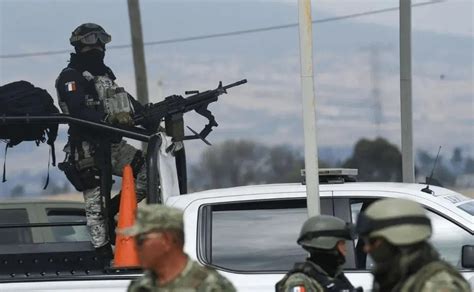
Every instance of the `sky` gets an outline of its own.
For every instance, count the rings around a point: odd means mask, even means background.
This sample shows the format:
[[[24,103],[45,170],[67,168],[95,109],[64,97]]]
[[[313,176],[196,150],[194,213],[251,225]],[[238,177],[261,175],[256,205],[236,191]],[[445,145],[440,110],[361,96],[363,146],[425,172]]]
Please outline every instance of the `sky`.
[[[209,107],[213,111],[219,125],[208,138],[213,143],[231,139],[250,139],[269,145],[287,144],[302,148],[303,141],[298,29],[293,27],[284,29],[232,36],[150,46],[145,47],[150,100],[156,102],[171,94],[183,94],[185,90],[215,88],[220,80],[227,83],[246,78],[249,84],[234,88]],[[318,142],[321,149],[334,149],[335,153],[345,153],[362,137],[371,138],[382,136],[400,146],[400,112],[398,11],[392,11],[313,25],[315,86],[318,133]],[[474,49],[473,22],[474,1],[469,0],[448,0],[412,8],[413,40],[413,103],[415,148],[435,154],[441,144],[447,156],[455,146],[474,156]],[[54,80],[70,58],[68,53],[22,58],[8,58],[12,54],[72,50],[68,41],[71,31],[81,23],[94,22],[101,24],[112,36],[111,45],[123,45],[131,42],[126,0],[79,1],[75,0],[0,0],[0,84],[24,79],[46,89],[55,98]],[[145,44],[149,42],[282,25],[298,22],[297,1],[149,1],[140,1]],[[312,1],[313,19],[318,20],[397,7],[398,1],[328,1]],[[10,171],[12,175],[33,168],[43,173],[47,162],[47,146],[34,150],[28,145],[9,151]],[[131,48],[107,50],[106,62],[114,71],[119,84],[135,95],[134,72]],[[206,147],[201,141],[190,141],[186,147],[191,162],[196,162]],[[206,122],[193,113],[185,116],[186,124],[197,130]],[[63,130],[56,147],[61,150],[66,138]],[[416,4],[430,1],[411,1]]]

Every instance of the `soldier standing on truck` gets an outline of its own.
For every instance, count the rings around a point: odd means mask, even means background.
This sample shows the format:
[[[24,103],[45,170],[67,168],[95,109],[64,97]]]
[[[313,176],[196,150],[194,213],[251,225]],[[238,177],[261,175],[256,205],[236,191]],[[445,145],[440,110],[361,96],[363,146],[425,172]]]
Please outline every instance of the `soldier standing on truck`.
[[[71,53],[70,61],[67,67],[63,69],[56,81],[56,86],[59,104],[63,113],[79,118],[95,122],[104,122],[115,125],[133,126],[132,114],[142,111],[143,106],[114,82],[116,78],[111,69],[104,64],[105,45],[111,41],[111,37],[101,26],[91,23],[85,23],[76,28],[72,33],[70,40],[71,45],[75,47],[75,53]],[[68,178],[78,191],[82,191],[84,196],[87,224],[90,231],[92,243],[103,260],[111,259],[113,255],[111,245],[108,229],[115,228],[113,224],[107,225],[106,215],[112,217],[109,221],[113,223],[113,215],[118,212],[119,199],[117,195],[112,199],[108,210],[103,210],[103,204],[100,189],[100,162],[103,158],[99,150],[99,141],[104,138],[105,134],[98,130],[94,130],[70,124],[68,142],[64,149],[66,153],[66,160],[62,167]],[[126,143],[120,135],[109,137],[111,158],[110,162],[112,174],[121,176],[123,167],[127,164],[131,164],[136,181],[137,200],[139,201],[146,197],[146,172],[145,161],[143,152]]]

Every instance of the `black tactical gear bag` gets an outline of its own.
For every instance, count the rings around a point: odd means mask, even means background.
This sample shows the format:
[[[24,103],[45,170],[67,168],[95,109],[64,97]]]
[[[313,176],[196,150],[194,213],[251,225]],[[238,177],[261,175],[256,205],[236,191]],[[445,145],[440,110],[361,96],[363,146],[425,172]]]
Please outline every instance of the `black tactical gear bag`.
[[[12,83],[7,84],[0,87],[0,116],[44,116],[59,113],[59,111],[54,105],[53,100],[46,90],[35,87],[30,83],[26,81],[17,81]],[[58,125],[34,125],[30,124],[8,125],[0,125],[0,139],[6,140],[9,147],[15,146],[23,141],[35,141],[38,143],[47,141],[48,145],[53,145],[57,135]]]
[[[15,146],[24,141],[35,141],[38,146],[40,142],[46,142],[51,146],[52,158],[52,164],[55,165],[54,142],[56,139],[58,131],[58,124],[25,124],[23,123],[11,125],[7,125],[1,122],[2,116],[46,116],[59,113],[59,111],[53,102],[53,100],[46,90],[34,86],[30,83],[26,81],[17,81],[1,86],[0,87],[0,140],[4,140],[7,143],[6,148]],[[5,174],[3,179],[5,182]]]

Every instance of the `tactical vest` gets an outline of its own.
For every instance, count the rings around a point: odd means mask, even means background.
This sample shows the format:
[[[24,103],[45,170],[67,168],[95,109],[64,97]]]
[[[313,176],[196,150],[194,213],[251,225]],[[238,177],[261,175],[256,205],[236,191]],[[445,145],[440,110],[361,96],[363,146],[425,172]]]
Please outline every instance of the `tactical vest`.
[[[86,94],[84,97],[86,106],[97,111],[102,111],[108,115],[123,112],[128,112],[132,113],[132,107],[127,93],[123,87],[119,87],[113,80],[110,75],[114,76],[113,73],[106,74],[98,76],[94,76],[89,71],[83,71],[82,75],[92,86],[85,88]],[[70,112],[66,103],[61,98],[61,96],[58,91],[58,103],[63,113],[69,114]],[[62,71],[69,70],[76,70],[72,68],[67,68]]]
[[[132,109],[130,103],[127,92],[125,91],[123,87],[120,87],[106,74],[102,76],[94,76],[90,73],[88,71],[84,71],[82,74],[85,79],[90,82],[93,82],[97,93],[98,100],[93,98],[86,98],[86,106],[95,107],[101,103],[104,109],[105,113],[109,115],[118,113],[123,112],[127,112],[131,113]]]
[[[287,279],[292,275],[298,273],[302,273],[309,277],[313,279],[317,282],[323,287],[324,291],[331,292],[358,292],[363,290],[360,288],[354,288],[347,278],[342,273],[335,277],[336,278],[331,278],[327,275],[322,273],[316,269],[313,265],[307,262],[301,263],[296,263],[293,269],[288,272],[283,279],[278,282],[275,287],[277,292],[282,291],[282,288]]]
[[[70,64],[67,68],[63,69],[56,81],[56,85],[59,105],[63,113],[70,114],[71,112],[59,89],[63,85],[58,83],[61,77],[69,71],[73,71],[78,73],[75,78],[77,78],[75,86],[80,86],[85,96],[74,96],[85,101],[80,103],[80,107],[86,108],[105,116],[118,112],[128,112],[132,113],[131,98],[125,91],[114,82],[115,76],[110,68],[106,67],[102,75],[94,76],[87,71],[83,71],[79,68],[75,67]],[[104,137],[104,132],[100,130],[87,128],[79,125],[70,124],[69,131],[70,141],[75,140],[76,146],[79,147],[82,141],[87,141],[96,144],[98,140]],[[118,143],[123,137],[119,134],[112,134],[108,133],[107,136],[113,143]],[[81,110],[76,107],[75,111]]]

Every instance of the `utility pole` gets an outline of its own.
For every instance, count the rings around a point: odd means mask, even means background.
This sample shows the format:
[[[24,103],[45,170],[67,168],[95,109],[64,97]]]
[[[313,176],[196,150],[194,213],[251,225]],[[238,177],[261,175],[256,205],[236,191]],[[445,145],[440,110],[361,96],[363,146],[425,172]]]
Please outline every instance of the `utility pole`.
[[[320,215],[320,207],[318,163],[318,157],[316,119],[316,101],[314,93],[313,67],[312,44],[312,29],[311,0],[298,0],[299,24],[300,52],[301,82],[303,105],[304,133],[305,163],[307,202],[308,216]]]
[[[138,0],[127,0],[128,6],[130,25],[131,31],[132,45],[134,65],[135,72],[136,88],[136,92],[137,100],[142,104],[148,104],[148,91],[147,82],[146,67],[144,51],[143,38],[140,13],[139,4]],[[146,143],[142,143],[142,150],[146,149]]]
[[[400,95],[401,117],[401,137],[402,159],[402,172],[403,182],[410,183],[415,183],[414,166],[413,127],[412,94],[412,81],[411,58],[411,0],[400,0],[399,8],[400,46]]]
[[[370,53],[370,66],[371,68],[370,73],[372,86],[371,93],[373,100],[374,106],[373,111],[374,109],[374,121],[376,134],[376,138],[381,137],[381,126],[383,117],[382,108],[381,98],[380,81],[380,75],[379,54],[381,47],[373,45],[369,47]]]

